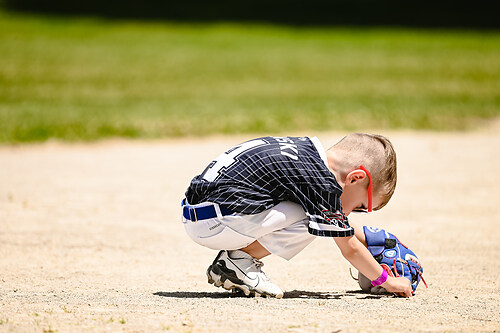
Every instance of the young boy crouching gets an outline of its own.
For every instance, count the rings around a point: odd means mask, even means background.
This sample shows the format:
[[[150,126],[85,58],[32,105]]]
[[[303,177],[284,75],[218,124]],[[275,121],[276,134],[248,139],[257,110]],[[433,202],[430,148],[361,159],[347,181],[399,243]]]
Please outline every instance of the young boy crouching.
[[[390,277],[368,251],[362,228],[350,224],[347,217],[351,212],[369,212],[380,209],[387,204],[394,192],[396,184],[396,157],[392,144],[383,136],[357,133],[348,135],[326,151],[316,137],[264,137],[244,142],[223,153],[210,163],[201,174],[193,178],[182,203],[183,221],[186,232],[198,244],[220,251],[207,270],[208,282],[228,290],[238,288],[248,295],[255,293],[279,298],[283,297],[282,289],[270,281],[262,270],[262,258],[273,254],[289,260],[300,252],[318,236],[332,237],[346,259],[375,285],[405,297],[411,296],[412,290],[409,280],[403,277]]]

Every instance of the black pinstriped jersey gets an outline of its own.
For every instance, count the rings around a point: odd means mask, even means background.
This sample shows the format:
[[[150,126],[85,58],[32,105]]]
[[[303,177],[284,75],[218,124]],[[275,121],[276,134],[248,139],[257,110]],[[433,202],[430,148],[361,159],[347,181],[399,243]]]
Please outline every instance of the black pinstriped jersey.
[[[186,193],[186,198],[190,204],[205,202],[213,202],[240,214],[256,214],[272,207],[283,201],[292,201],[302,205],[309,220],[308,233],[320,236],[339,237],[352,236],[354,232],[342,210],[340,199],[342,189],[327,166],[322,147],[317,138],[297,137],[265,137],[243,143],[232,148],[218,157],[199,175],[194,177]]]

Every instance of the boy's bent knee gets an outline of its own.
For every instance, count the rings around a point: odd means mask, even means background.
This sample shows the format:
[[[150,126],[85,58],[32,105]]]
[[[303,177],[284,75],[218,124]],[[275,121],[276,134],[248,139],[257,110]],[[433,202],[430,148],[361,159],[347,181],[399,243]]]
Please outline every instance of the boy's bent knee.
[[[207,220],[194,222],[190,222],[185,223],[185,230],[192,240],[201,245],[216,250],[234,250],[243,248],[255,241],[255,238],[243,235],[233,230],[217,219]]]

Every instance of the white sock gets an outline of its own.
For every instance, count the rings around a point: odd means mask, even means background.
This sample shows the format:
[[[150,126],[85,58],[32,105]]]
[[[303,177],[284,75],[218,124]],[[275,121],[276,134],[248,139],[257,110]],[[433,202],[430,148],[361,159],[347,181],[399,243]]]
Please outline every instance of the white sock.
[[[228,252],[228,256],[233,259],[243,259],[241,258],[249,259],[253,259],[253,257],[247,253],[243,251],[239,250],[230,250],[226,252]]]

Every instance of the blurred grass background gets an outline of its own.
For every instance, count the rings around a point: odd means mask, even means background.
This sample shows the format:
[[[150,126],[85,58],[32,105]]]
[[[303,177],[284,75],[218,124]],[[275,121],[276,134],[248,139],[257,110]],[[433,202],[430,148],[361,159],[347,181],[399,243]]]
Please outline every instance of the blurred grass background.
[[[148,138],[244,133],[273,134],[336,130],[353,131],[384,129],[463,130],[473,129],[500,115],[500,32],[493,31],[380,28],[300,27],[244,23],[178,23],[19,14],[0,11],[0,142],[8,143],[42,141],[53,138],[64,140],[94,140],[111,137]]]

